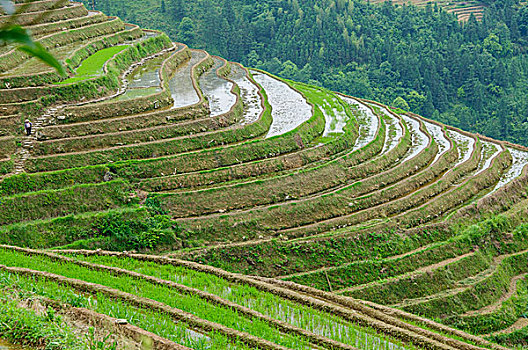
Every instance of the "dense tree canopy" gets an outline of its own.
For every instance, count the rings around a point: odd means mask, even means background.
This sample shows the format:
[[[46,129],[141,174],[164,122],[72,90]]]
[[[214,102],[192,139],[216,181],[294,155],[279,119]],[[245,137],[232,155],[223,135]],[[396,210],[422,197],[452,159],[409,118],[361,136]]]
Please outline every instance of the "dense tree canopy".
[[[425,8],[410,6],[395,6],[388,2],[381,5],[373,5],[357,0],[215,0],[97,0],[97,8],[140,25],[165,31],[175,39],[250,66],[262,68],[285,77],[313,83],[356,96],[374,99],[389,104],[397,101],[401,107],[406,105],[414,112],[475,132],[528,145],[528,60],[526,54],[528,47],[528,9],[513,0],[490,1],[482,21],[476,21],[472,16],[466,24],[458,23],[455,17],[432,5]]]

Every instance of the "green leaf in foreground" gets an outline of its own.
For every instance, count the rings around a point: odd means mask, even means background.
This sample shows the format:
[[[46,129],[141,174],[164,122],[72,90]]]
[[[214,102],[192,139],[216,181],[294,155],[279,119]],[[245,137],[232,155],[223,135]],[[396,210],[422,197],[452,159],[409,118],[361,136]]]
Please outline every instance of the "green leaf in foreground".
[[[18,25],[10,25],[1,29],[0,30],[0,43],[17,43],[22,45],[17,48],[41,60],[50,66],[56,69],[59,74],[66,75],[65,71],[61,63],[52,55],[38,42],[34,42],[29,33],[26,29]]]
[[[13,43],[17,43],[26,45],[30,45],[34,44],[34,43],[26,29],[18,25],[9,25],[0,29],[0,44],[7,43],[5,44]]]

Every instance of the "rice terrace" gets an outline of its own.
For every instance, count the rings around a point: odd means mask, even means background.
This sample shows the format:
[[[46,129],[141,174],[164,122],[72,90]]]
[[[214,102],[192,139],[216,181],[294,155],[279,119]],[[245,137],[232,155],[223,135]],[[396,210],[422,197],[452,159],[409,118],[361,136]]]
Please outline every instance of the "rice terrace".
[[[10,42],[0,48],[0,349],[319,349],[348,350],[459,349],[526,349],[528,338],[528,148],[455,128],[401,109],[273,75],[173,41],[161,31],[147,30],[67,0],[14,1],[16,22],[30,30],[34,38],[66,67],[66,76]],[[0,26],[10,24],[11,14],[2,12]],[[26,118],[31,125],[28,136],[22,131]]]

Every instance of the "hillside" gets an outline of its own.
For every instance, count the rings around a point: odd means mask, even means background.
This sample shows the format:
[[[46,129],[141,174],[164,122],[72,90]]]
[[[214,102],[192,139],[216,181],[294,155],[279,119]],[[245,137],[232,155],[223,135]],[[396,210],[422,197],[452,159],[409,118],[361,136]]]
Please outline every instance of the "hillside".
[[[162,30],[172,39],[248,66],[262,69],[276,75],[391,105],[398,101],[407,110],[468,131],[528,146],[527,100],[528,72],[527,52],[528,48],[528,7],[516,0],[452,1],[421,1],[309,0],[263,0],[258,2],[239,0],[138,0],[118,1],[98,0],[95,8],[147,28]],[[466,17],[472,11],[480,12],[472,17]],[[93,2],[85,0],[85,4],[91,6]]]
[[[86,349],[87,341],[118,342],[121,348],[164,349],[503,349],[526,346],[527,262],[528,148],[464,131],[394,107],[272,75],[175,42],[162,32],[147,30],[70,1],[42,0],[25,7],[17,19],[68,68],[68,77],[61,77],[51,68],[9,45],[0,49],[0,338],[41,348]],[[23,135],[24,119],[33,121],[32,136]]]

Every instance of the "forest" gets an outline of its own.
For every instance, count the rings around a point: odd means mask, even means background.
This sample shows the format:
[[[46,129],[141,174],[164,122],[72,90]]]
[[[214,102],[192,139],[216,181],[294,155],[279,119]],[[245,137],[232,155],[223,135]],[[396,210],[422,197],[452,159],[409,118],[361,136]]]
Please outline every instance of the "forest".
[[[97,0],[84,2],[89,6],[142,26],[165,31],[171,38],[249,66],[263,69],[287,78],[298,80],[356,96],[375,100],[417,113],[466,130],[528,146],[528,61],[527,56],[528,8],[515,0],[488,1],[482,21],[478,21],[473,17],[463,23],[433,3],[423,8],[410,5],[398,6],[388,2],[378,5],[356,0],[265,0],[257,2],[246,0],[199,0],[190,2],[182,0]]]

